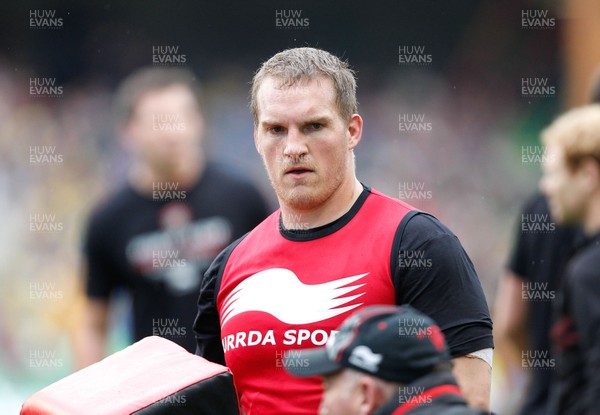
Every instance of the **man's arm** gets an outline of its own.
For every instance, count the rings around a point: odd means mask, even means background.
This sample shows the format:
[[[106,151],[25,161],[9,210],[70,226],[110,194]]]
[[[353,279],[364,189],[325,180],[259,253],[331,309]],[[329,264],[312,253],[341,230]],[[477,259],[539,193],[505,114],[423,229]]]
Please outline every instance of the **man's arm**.
[[[113,228],[107,225],[96,212],[89,220],[88,227],[83,239],[82,265],[81,269],[82,293],[84,299],[82,315],[78,327],[75,349],[75,363],[78,370],[102,359],[106,356],[107,346],[109,312],[110,308],[110,298],[114,288],[118,285],[118,270],[113,264],[110,248],[112,243],[108,242],[107,232]]]
[[[108,325],[109,303],[107,300],[90,298],[88,297],[84,306],[82,324],[79,333],[79,338],[76,351],[76,367],[79,369],[86,367],[104,358],[106,349]]]
[[[471,262],[456,236],[434,218],[428,215],[419,214],[411,218],[406,225],[402,239],[397,247],[396,258],[402,258],[403,253],[408,254],[414,252],[413,256],[424,259],[412,267],[405,265],[411,261],[400,261],[395,272],[396,295],[398,304],[408,303],[435,320],[443,331],[452,357],[456,360],[455,372],[468,402],[484,409],[488,409],[490,396],[491,370],[490,365],[481,359],[465,357],[470,354],[481,350],[493,348],[492,325],[486,300],[477,275]]]
[[[469,406],[489,410],[490,401],[491,379],[491,374],[492,368],[488,363],[478,358],[474,357],[463,356],[452,359],[453,365],[453,372]]]
[[[212,264],[206,273],[202,282],[198,302],[198,311],[193,328],[197,343],[196,354],[212,362],[225,365],[224,353],[220,339],[220,323],[218,313],[216,306],[215,276]]]
[[[527,325],[529,309],[526,301],[523,301],[522,290],[522,284],[524,280],[509,270],[501,281],[494,309],[494,335],[496,350],[506,363],[510,364],[513,367],[521,367],[521,351],[529,350],[527,330]]]
[[[203,357],[208,360],[219,364],[226,365],[223,348],[221,342],[221,335],[220,320],[217,305],[217,298],[224,269],[230,254],[237,245],[243,238],[242,236],[218,255],[204,275],[201,282],[198,303],[198,309],[193,328],[197,343],[196,354]]]

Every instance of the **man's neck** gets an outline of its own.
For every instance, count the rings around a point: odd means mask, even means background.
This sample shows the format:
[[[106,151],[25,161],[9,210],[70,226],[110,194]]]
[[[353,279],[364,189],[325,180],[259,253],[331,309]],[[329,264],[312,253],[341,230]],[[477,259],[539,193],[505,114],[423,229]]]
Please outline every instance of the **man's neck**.
[[[310,229],[325,225],[334,221],[342,216],[349,211],[359,197],[363,190],[361,183],[353,176],[352,181],[342,186],[324,203],[316,208],[304,210],[293,209],[292,207],[281,204],[281,209],[283,225],[288,229]]]

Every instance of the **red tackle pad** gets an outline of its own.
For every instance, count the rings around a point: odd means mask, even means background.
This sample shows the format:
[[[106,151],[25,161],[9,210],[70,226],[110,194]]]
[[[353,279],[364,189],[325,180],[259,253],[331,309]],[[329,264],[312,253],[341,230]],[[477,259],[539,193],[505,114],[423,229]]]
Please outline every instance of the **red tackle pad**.
[[[20,414],[25,415],[70,414],[126,414],[147,415],[168,414],[239,415],[237,398],[231,373],[227,367],[210,362],[201,357],[188,353],[185,349],[166,339],[156,336],[150,336],[94,364],[60,380],[37,392],[27,399],[23,405]]]

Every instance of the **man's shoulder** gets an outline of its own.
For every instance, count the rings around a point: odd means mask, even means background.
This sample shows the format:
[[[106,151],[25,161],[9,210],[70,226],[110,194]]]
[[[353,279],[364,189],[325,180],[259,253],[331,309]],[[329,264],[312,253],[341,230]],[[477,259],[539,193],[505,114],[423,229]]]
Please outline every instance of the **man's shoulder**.
[[[370,198],[379,206],[385,209],[387,208],[393,212],[397,212],[402,215],[402,221],[396,232],[402,235],[398,235],[404,242],[419,243],[444,235],[455,237],[452,231],[447,227],[433,215],[427,212],[422,211],[407,203],[399,199],[388,196],[374,189],[369,189],[370,193]]]
[[[389,196],[375,189],[371,188],[367,188],[370,194],[370,198],[374,201],[382,205],[394,208],[398,208],[404,210],[413,211],[417,211],[418,209],[406,202],[400,199]]]

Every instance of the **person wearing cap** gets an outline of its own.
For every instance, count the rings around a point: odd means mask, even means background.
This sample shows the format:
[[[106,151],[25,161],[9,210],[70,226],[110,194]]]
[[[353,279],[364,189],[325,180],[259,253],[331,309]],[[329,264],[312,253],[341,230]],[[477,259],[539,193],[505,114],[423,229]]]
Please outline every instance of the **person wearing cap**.
[[[398,306],[371,306],[354,313],[343,322],[338,333],[330,338],[325,347],[290,351],[284,358],[286,370],[293,375],[303,377],[319,375],[324,377],[324,393],[319,410],[320,415],[335,415],[372,414],[376,415],[477,414],[488,413],[481,410],[469,408],[453,375],[450,357],[441,329],[432,319],[408,305]]]

